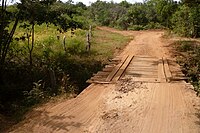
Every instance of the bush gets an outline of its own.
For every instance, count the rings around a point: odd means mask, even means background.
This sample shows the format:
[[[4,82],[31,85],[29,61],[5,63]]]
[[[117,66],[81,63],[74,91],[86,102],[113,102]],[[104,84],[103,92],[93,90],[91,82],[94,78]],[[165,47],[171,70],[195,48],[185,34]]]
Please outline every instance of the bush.
[[[180,52],[186,52],[194,50],[194,42],[190,41],[180,41],[182,42],[178,42],[180,43],[178,47],[177,47]]]
[[[199,96],[200,94],[200,79],[198,83],[196,83],[195,88],[196,93],[197,91],[197,96]]]
[[[179,45],[175,48],[177,48],[177,51],[181,52],[185,52],[179,58],[179,59],[178,63],[182,66],[182,70],[184,74],[188,77],[189,77],[189,81],[195,86],[195,92],[196,90],[198,95],[199,95],[200,89],[200,57],[200,46],[196,43],[198,42],[186,41],[180,41],[175,45]]]
[[[88,84],[86,84],[86,80],[90,78],[91,77],[93,73],[95,73],[100,70],[102,69],[103,65],[100,61],[98,61],[91,57],[92,58],[82,58],[78,56],[76,56],[66,57],[65,55],[61,55],[56,59],[55,66],[57,67],[68,75],[69,75],[69,80],[71,84],[75,87],[76,93],[80,93]]]
[[[141,25],[134,25],[130,27],[129,26],[128,30],[136,30],[134,31],[144,30],[145,28]]]
[[[67,46],[67,51],[65,51],[69,54],[74,55],[80,55],[85,52],[85,46],[84,41],[83,41],[78,38],[72,38],[68,40],[66,46],[67,44],[66,48]]]
[[[200,10],[200,5],[198,5],[194,7],[190,7],[186,5],[183,5],[178,8],[180,9],[176,11],[173,15],[171,20],[172,24],[172,28],[174,32],[182,36],[191,37],[199,37],[200,35],[200,24],[199,26],[200,16],[199,14]]]
[[[38,103],[42,101],[46,96],[44,93],[42,86],[42,80],[40,80],[37,82],[32,83],[34,84],[33,89],[32,89],[29,91],[24,91],[24,94],[26,98],[25,98],[27,106],[30,106]]]
[[[149,23],[143,27],[145,28],[143,29],[164,29],[164,25],[163,27],[162,25],[158,23],[151,22]]]

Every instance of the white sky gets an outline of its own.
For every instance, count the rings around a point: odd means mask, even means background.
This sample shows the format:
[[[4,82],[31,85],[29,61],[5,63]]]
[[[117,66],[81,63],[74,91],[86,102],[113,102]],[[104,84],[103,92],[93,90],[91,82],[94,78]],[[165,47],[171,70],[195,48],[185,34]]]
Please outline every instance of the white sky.
[[[77,2],[82,2],[86,5],[90,5],[90,3],[93,3],[97,1],[98,0],[72,0],[76,3]],[[143,0],[125,0],[128,2],[132,3],[139,2],[143,2]],[[113,0],[114,2],[118,3],[124,0]],[[102,1],[106,1],[110,2],[111,0],[100,0]],[[67,0],[63,0],[65,1]]]
[[[97,1],[98,0],[72,0],[75,2],[73,3],[82,2],[86,5],[89,6],[91,2],[92,3],[93,3]],[[125,0],[128,2],[133,3],[138,2],[142,2],[145,0]],[[120,1],[125,1],[123,0],[100,0],[103,1],[109,1],[107,2],[113,1],[117,3],[122,2]],[[9,4],[11,4],[10,1],[14,1],[14,3],[17,2],[19,2],[19,0],[8,0]],[[61,0],[65,2],[69,0]],[[177,1],[181,1],[179,0],[174,0]]]
[[[93,3],[97,1],[98,0],[71,0],[75,2],[73,3],[82,2],[86,5],[89,6],[91,2],[92,3]],[[125,0],[128,2],[132,3],[139,2],[143,2],[143,0]],[[8,4],[7,2],[8,5],[13,4],[13,2],[16,3],[15,2],[19,2],[19,0],[12,0],[8,0]],[[100,0],[103,1],[109,1],[107,2],[113,1],[117,3],[122,2],[120,1],[125,1],[123,0]],[[69,0],[60,0],[65,2]],[[13,1],[12,3],[11,1]],[[0,4],[1,6],[1,2]]]

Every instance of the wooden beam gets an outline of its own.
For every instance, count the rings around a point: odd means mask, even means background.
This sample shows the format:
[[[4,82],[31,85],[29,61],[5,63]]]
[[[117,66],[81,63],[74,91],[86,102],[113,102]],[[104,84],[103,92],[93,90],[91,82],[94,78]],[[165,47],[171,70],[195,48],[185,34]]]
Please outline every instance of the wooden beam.
[[[164,65],[163,58],[161,58],[159,59],[158,68],[158,80],[161,82],[166,82],[165,74],[164,69]]]
[[[122,58],[122,62],[121,62],[117,65],[116,65],[112,71],[108,76],[106,80],[106,82],[110,82],[119,70],[124,63],[127,59],[129,56],[125,56]]]
[[[167,82],[170,82],[170,80],[172,77],[172,76],[168,63],[166,58],[163,58],[164,64],[164,72],[165,70],[166,78]]]
[[[129,55],[128,57],[118,71],[112,80],[112,81],[116,81],[119,80],[122,75],[130,63],[132,59],[134,56],[133,55]]]

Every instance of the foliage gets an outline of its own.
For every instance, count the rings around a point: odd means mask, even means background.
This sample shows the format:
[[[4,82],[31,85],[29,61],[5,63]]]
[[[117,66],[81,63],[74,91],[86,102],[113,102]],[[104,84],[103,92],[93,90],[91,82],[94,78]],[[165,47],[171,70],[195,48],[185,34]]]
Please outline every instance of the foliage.
[[[67,41],[66,45],[67,49],[66,53],[73,55],[81,55],[85,54],[86,50],[85,52],[85,43],[83,39],[82,38],[74,37],[75,38],[71,38],[67,39]]]
[[[20,16],[21,20],[26,21],[29,23],[22,26],[23,27],[29,30],[30,28],[30,33],[27,33],[28,44],[29,58],[30,65],[32,68],[33,62],[33,56],[34,44],[35,37],[34,39],[35,31],[35,26],[36,24],[40,25],[44,23],[52,23],[55,25],[59,25],[61,29],[58,30],[61,31],[67,31],[70,27],[72,31],[77,28],[83,28],[84,23],[86,25],[84,22],[84,18],[78,16],[82,15],[80,12],[84,10],[80,7],[81,8],[74,8],[77,7],[70,2],[72,1],[68,1],[66,4],[60,3],[62,2],[57,2],[53,0],[48,1],[28,0],[21,0],[21,3],[18,4],[18,8],[19,8],[21,12]],[[29,43],[30,41],[30,37],[32,37],[31,40],[31,44]]]
[[[63,93],[74,93],[78,94],[87,86],[86,82],[90,77],[104,66],[108,62],[108,58],[111,58],[115,50],[120,47],[128,41],[128,37],[124,37],[121,35],[116,34],[102,31],[98,30],[94,30],[92,42],[91,53],[89,54],[85,51],[86,34],[85,30],[78,29],[74,31],[73,37],[71,37],[71,32],[58,33],[56,26],[43,24],[41,25],[35,25],[35,45],[33,53],[33,64],[32,69],[29,69],[29,60],[27,46],[27,40],[13,40],[7,57],[8,61],[6,62],[5,67],[1,70],[5,73],[4,80],[4,84],[0,84],[0,113],[8,115],[16,115],[15,112],[20,112],[28,107],[30,107],[35,104],[45,101],[50,98]],[[18,26],[14,38],[19,38],[24,35],[25,29],[19,26]],[[53,89],[51,78],[52,71],[54,72],[56,85]],[[63,48],[63,38],[64,34],[66,37],[66,41],[67,51],[65,52]],[[105,42],[98,41],[105,39]],[[59,39],[58,40],[57,35],[60,35]]]
[[[172,19],[173,27],[172,25],[173,29],[174,32],[187,37],[199,37],[200,35],[200,27],[199,23],[200,19],[200,5],[198,5],[194,7],[190,7],[186,5],[181,5],[183,6],[180,6],[178,11],[174,14]]]
[[[89,8],[90,15],[93,20],[101,24],[101,25],[117,27],[124,29],[134,29],[135,25],[139,25],[143,27],[149,24],[150,23],[158,23],[163,26],[168,27],[172,26],[171,25],[170,20],[172,16],[172,14],[176,11],[177,7],[177,2],[175,2],[171,0],[149,0],[142,3],[137,3],[131,4],[125,1],[122,1],[122,2],[118,4],[111,2],[111,3],[99,1],[92,3],[90,7]]]
[[[152,22],[148,23],[145,27],[144,25],[144,29],[164,29],[166,28],[159,23],[155,23]]]
[[[141,25],[134,25],[130,27],[129,26],[128,30],[136,30],[134,31],[144,30],[144,27]]]
[[[200,37],[200,6],[197,0],[183,0],[177,3],[172,0],[147,0],[142,3],[136,3],[132,4],[125,1],[118,3],[102,1],[98,0],[88,7],[80,2],[75,4],[70,0],[66,2],[51,0],[22,0],[18,3],[13,5],[7,6],[6,0],[0,0],[1,4],[0,13],[0,99],[0,112],[9,115],[13,114],[25,108],[41,102],[50,97],[64,93],[79,93],[88,85],[84,82],[96,72],[102,68],[114,54],[114,51],[120,51],[122,47],[131,39],[117,34],[99,30],[94,30],[91,42],[91,52],[89,53],[85,50],[86,38],[85,40],[87,30],[91,24],[109,26],[127,30],[140,30],[153,29],[168,28],[172,30],[176,33],[184,36],[195,37]],[[184,66],[184,71],[196,87],[199,88],[199,78],[198,76],[200,63],[199,62],[200,52],[199,47],[194,46],[187,42],[180,46],[179,50],[187,54],[183,59],[182,66]],[[66,37],[66,50],[64,47],[64,37]]]
[[[14,5],[3,8],[0,9],[1,17],[0,22],[1,26],[0,59],[1,62],[0,67],[0,114],[14,117],[15,120],[20,120],[15,116],[23,116],[27,110],[34,105],[45,101],[52,97],[65,93],[80,93],[87,85],[86,80],[90,78],[95,73],[101,69],[108,62],[108,58],[111,58],[115,50],[125,44],[128,38],[124,39],[121,35],[114,34],[110,37],[110,33],[106,32],[99,38],[100,31],[96,30],[92,37],[93,37],[92,41],[91,52],[89,53],[85,50],[86,36],[86,31],[89,27],[90,19],[86,17],[88,7],[81,3],[73,4],[71,0],[65,3],[60,1],[50,0],[51,1],[39,0],[21,0],[21,2]],[[62,38],[66,37],[66,51],[63,47],[64,42]],[[102,40],[106,38],[107,42],[97,42],[98,39]],[[113,25],[115,25],[115,21],[113,21]]]
[[[66,69],[61,70],[56,64],[58,59],[61,55],[64,55],[66,63],[73,54],[79,54],[73,52],[66,54],[63,49],[61,41],[57,39],[55,34],[60,34],[68,29],[85,28],[89,26],[87,19],[82,16],[87,8],[83,4],[75,5],[69,1],[65,3],[53,0],[22,0],[15,5],[7,6],[7,1],[1,0],[0,17],[1,17],[0,22],[0,113],[7,114],[7,115],[14,114],[23,108],[34,104],[44,100],[44,98],[60,93],[60,88],[63,76],[68,74],[67,73]],[[53,36],[46,34],[46,36],[44,31],[48,31],[48,28],[52,26],[51,23],[55,25],[53,31]],[[83,39],[76,42],[77,46],[74,50],[80,49],[79,44],[83,45]],[[63,85],[68,87],[64,90],[72,89],[70,85],[74,86],[72,82]],[[39,79],[42,81],[38,83]],[[17,34],[15,31],[17,28]],[[26,92],[25,96],[23,92]],[[33,86],[34,81],[35,85]]]
[[[0,21],[0,69],[2,68],[5,62],[7,54],[9,50],[10,44],[15,31],[19,20],[18,15],[19,12],[13,8],[9,8],[10,10],[7,9],[7,1],[3,0],[1,0],[0,17],[1,18]],[[11,31],[8,30],[9,24],[13,21],[15,21],[12,27]],[[4,80],[3,79],[2,75],[4,74],[0,71],[0,81]]]
[[[189,80],[195,87],[196,92],[197,90],[197,95],[199,95],[200,90],[199,86],[200,86],[199,82],[200,84],[200,47],[198,43],[193,41],[181,41],[176,43],[176,49],[180,52],[182,53],[179,58],[178,61],[178,63],[182,66],[182,70],[185,74],[188,78],[189,76]]]
[[[179,2],[172,0],[147,0],[142,3],[137,3],[131,4],[125,1],[120,2],[119,4],[111,2],[99,1],[99,0],[89,6],[88,10],[90,18],[95,22],[101,25],[114,27],[126,30],[128,29],[135,30],[156,29],[160,29],[167,28],[172,30],[176,33],[183,36],[190,37],[200,37],[200,23],[199,25],[200,17],[200,5],[198,1],[194,0],[191,1],[185,0]]]
[[[96,56],[95,58],[98,60],[102,62],[107,63],[108,59],[113,58],[115,50],[116,51],[120,51],[125,45],[126,44],[133,38],[129,37],[125,37],[121,35],[115,33],[111,33],[107,31],[99,30],[95,30],[93,31],[94,39],[92,39],[92,54],[93,52]]]
[[[40,80],[37,82],[32,83],[34,84],[33,89],[32,89],[29,91],[24,91],[24,95],[26,96],[26,103],[28,106],[33,105],[40,102],[41,100],[45,98],[45,95],[43,91],[42,90],[42,83],[41,83],[42,81]]]

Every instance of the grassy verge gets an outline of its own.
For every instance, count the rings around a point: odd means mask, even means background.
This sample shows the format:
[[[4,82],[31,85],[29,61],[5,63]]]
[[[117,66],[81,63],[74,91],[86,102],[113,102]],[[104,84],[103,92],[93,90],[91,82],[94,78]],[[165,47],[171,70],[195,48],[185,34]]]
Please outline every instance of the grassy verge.
[[[113,57],[116,53],[118,53],[129,43],[132,38],[131,37],[123,36],[119,34],[110,32],[109,31],[105,31],[97,29],[96,28],[93,32],[94,39],[93,37],[92,42],[92,50],[96,53],[98,54],[94,55],[97,57],[95,58],[102,61],[100,62],[104,62],[107,63],[108,59]]]
[[[175,46],[176,51],[178,51],[177,61],[180,65],[184,74],[188,77],[189,77],[188,81],[192,83],[194,86],[195,90],[197,93],[198,96],[200,92],[200,43],[196,41],[177,41],[174,46]]]
[[[46,25],[39,26],[36,26],[35,44],[33,54],[33,66],[29,68],[29,57],[27,40],[19,40],[17,39],[12,42],[12,46],[9,53],[7,64],[3,71],[4,77],[3,84],[0,84],[0,115],[0,120],[1,124],[0,128],[0,132],[4,130],[5,125],[8,125],[7,119],[11,118],[12,124],[21,120],[26,112],[36,105],[40,103],[46,102],[53,97],[64,94],[79,94],[89,84],[86,84],[86,80],[90,78],[92,74],[102,69],[104,65],[108,63],[110,58],[112,58],[115,52],[123,48],[131,39],[130,37],[125,37],[119,34],[95,29],[94,28],[91,46],[91,52],[89,53],[85,50],[86,38],[86,32],[88,31],[77,29],[71,38],[71,32],[62,33],[58,33],[56,27],[52,26],[46,27]],[[18,27],[15,37],[20,38],[26,31]],[[66,52],[63,47],[63,36],[66,35]],[[53,73],[56,86],[52,86],[52,81],[51,77]],[[58,40],[57,36],[61,36]]]

